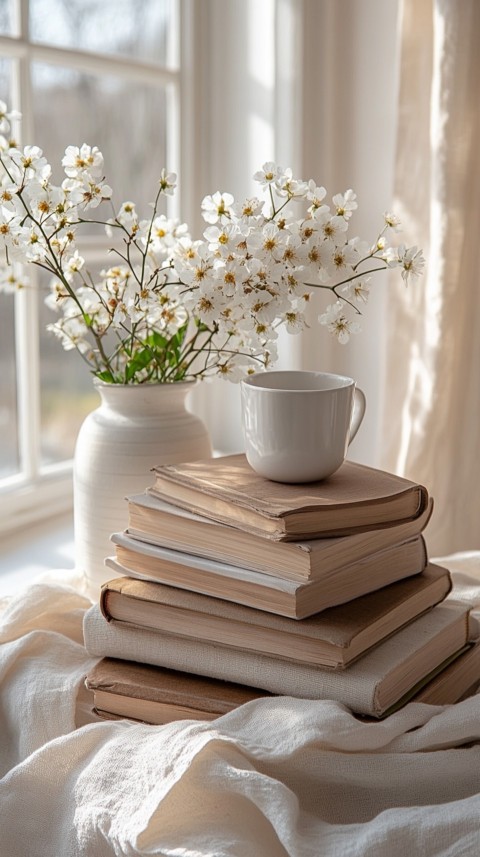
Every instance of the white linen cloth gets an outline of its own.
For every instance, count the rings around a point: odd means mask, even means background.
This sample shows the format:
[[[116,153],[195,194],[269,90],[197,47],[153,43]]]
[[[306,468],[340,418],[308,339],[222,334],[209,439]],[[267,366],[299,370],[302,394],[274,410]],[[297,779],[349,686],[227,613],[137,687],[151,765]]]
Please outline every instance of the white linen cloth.
[[[87,716],[82,694],[77,695],[83,677],[94,662],[82,648],[82,616],[89,603],[78,591],[76,578],[65,572],[65,582],[40,581],[6,604],[0,627],[0,857],[106,857],[110,855],[164,855],[168,857],[222,857],[228,855],[255,857],[358,857],[362,855],[445,857],[480,854],[480,694],[454,706],[439,707],[411,704],[383,722],[361,722],[339,703],[277,698],[254,701],[211,723],[186,721],[160,726],[138,725],[124,721],[100,722]],[[462,584],[465,597],[480,604],[480,554],[457,557],[443,564],[457,570],[456,583]]]
[[[399,5],[399,88],[394,201],[392,207],[404,226],[397,243],[422,246],[427,262],[425,275],[405,289],[398,288],[398,271],[386,302],[387,312],[384,321],[386,353],[383,359],[383,427],[379,429],[380,455],[377,466],[426,484],[435,500],[435,512],[428,528],[428,542],[431,553],[479,548],[480,483],[477,465],[480,434],[480,297],[478,266],[478,237],[480,229],[480,160],[478,153],[480,130],[479,90],[480,72],[480,3],[476,0],[403,0]]]

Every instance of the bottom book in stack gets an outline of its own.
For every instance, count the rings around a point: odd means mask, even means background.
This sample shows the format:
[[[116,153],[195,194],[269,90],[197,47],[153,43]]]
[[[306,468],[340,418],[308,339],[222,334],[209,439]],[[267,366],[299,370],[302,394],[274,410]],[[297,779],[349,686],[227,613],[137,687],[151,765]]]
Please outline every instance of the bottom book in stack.
[[[86,686],[92,693],[94,710],[100,716],[107,719],[126,718],[156,725],[160,725],[182,719],[211,721],[252,700],[272,696],[267,692],[229,682],[197,676],[159,667],[105,657],[86,676]],[[480,682],[480,642],[476,642],[455,658],[416,692],[408,701],[437,705],[453,704],[467,697],[476,691]]]
[[[430,689],[430,702],[455,701],[480,679],[480,661],[478,646],[470,647],[477,634],[477,624],[469,619],[469,608],[446,596],[450,586],[448,571],[431,565],[421,574],[302,621],[287,618],[159,584],[125,578],[105,585],[100,603],[87,612],[84,624],[85,645],[91,655],[118,659],[114,668],[108,660],[87,677],[87,685],[103,699],[94,698],[96,707],[113,715],[122,715],[154,722],[150,708],[162,709],[161,717],[198,716],[201,711],[208,720],[246,701],[268,693],[311,699],[334,699],[359,714],[380,718]],[[151,665],[141,669],[120,661]]]

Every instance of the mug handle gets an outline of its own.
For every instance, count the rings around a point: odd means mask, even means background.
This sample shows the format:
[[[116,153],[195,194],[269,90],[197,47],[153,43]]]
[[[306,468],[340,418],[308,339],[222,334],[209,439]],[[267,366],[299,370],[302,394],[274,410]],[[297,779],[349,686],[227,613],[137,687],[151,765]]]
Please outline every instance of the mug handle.
[[[349,444],[352,442],[358,431],[363,420],[366,408],[366,397],[362,390],[358,387],[356,387],[354,393],[354,405],[350,430]]]

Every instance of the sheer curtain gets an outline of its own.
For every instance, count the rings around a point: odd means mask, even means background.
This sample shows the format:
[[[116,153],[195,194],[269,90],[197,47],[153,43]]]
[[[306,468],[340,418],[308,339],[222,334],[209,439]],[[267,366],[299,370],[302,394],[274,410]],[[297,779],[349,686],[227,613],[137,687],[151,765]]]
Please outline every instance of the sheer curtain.
[[[480,547],[480,429],[480,339],[476,329],[480,316],[476,245],[480,234],[479,94],[480,90],[480,2],[476,0],[361,0],[244,0],[205,0],[195,4],[197,48],[202,51],[190,109],[197,112],[197,162],[189,184],[195,209],[185,215],[199,233],[203,224],[197,220],[203,194],[226,189],[240,197],[255,190],[251,176],[264,160],[276,159],[303,177],[315,177],[332,193],[354,187],[360,201],[351,232],[373,240],[384,210],[395,209],[406,227],[399,239],[423,246],[429,261],[427,274],[405,290],[397,272],[376,281],[363,320],[363,332],[344,348],[332,341],[316,323],[320,302],[311,309],[311,329],[299,338],[285,336],[281,348],[281,365],[343,372],[354,376],[367,395],[367,416],[350,452],[354,459],[403,473],[428,485],[437,507],[428,531],[430,552],[436,554]],[[216,448],[225,451],[242,449],[238,387],[220,382],[198,392],[196,405],[209,424]]]
[[[188,92],[188,113],[183,124],[195,137],[196,162],[188,177],[188,195],[182,212],[195,235],[201,235],[206,226],[200,215],[200,205],[204,196],[219,191],[232,193],[238,201],[258,192],[252,176],[263,162],[275,158],[275,0],[210,0],[191,0],[193,36],[190,49],[197,54],[185,58],[194,70],[193,82],[194,91]],[[191,398],[191,405],[208,426],[214,448],[223,453],[240,451],[243,447],[239,386],[219,379],[200,383]]]
[[[197,164],[189,180],[189,211],[185,215],[197,234],[203,229],[198,215],[203,194],[229,190],[238,198],[259,191],[251,176],[268,159],[290,167],[302,178],[314,177],[331,195],[351,187],[357,192],[360,206],[353,219],[351,232],[373,241],[381,227],[382,213],[392,205],[396,103],[397,0],[361,0],[254,0],[204,0],[193,5],[196,49],[202,51],[196,66],[200,71],[189,99],[197,136]],[[366,419],[352,447],[352,458],[378,465],[380,450],[379,419],[382,393],[385,339],[383,320],[387,283],[378,278],[362,323],[363,331],[347,348],[337,345],[316,320],[328,301],[320,294],[310,313],[310,330],[298,337],[283,335],[280,347],[280,365],[284,368],[307,368],[341,372],[354,376],[367,395],[368,405]],[[238,387],[221,381],[201,386],[194,396],[195,409],[208,421],[215,448],[225,451],[242,449]],[[401,289],[399,277],[395,287]]]
[[[383,428],[383,465],[427,484],[437,505],[428,530],[429,553],[440,554],[480,548],[480,299],[478,253],[480,230],[480,49],[480,5],[477,0],[403,0],[395,196],[397,208],[406,228],[406,244],[418,239],[429,258],[427,275],[403,292],[392,289],[388,303],[387,321],[388,339]]]
[[[330,195],[352,187],[357,194],[359,207],[352,218],[350,233],[373,243],[383,223],[383,212],[392,208],[396,119],[398,3],[394,0],[364,0],[360,3],[344,0],[302,0],[302,48],[297,57],[302,75],[301,171],[304,176],[315,177],[326,187]],[[345,346],[340,345],[315,323],[319,308],[323,311],[327,300],[320,294],[311,314],[311,326],[299,344],[302,368],[339,372],[355,378],[367,396],[367,412],[361,428],[350,449],[350,458],[379,467],[382,441],[380,425],[385,380],[384,363],[386,336],[384,319],[389,281],[381,272],[372,283],[371,297],[361,320],[362,331]],[[401,291],[401,281],[398,275],[391,289]]]

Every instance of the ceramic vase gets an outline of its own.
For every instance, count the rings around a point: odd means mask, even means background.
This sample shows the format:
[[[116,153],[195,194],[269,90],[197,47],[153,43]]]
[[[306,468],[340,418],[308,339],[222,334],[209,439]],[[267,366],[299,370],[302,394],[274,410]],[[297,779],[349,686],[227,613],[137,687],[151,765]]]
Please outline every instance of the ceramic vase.
[[[109,536],[126,528],[128,515],[127,496],[144,491],[153,481],[151,470],[156,464],[188,461],[209,457],[212,453],[209,435],[203,422],[186,408],[186,397],[195,384],[186,382],[143,385],[115,385],[94,381],[101,400],[100,406],[88,415],[81,427],[76,444],[74,460],[74,523],[76,566],[83,575],[85,592],[94,600],[98,600],[101,584],[113,576],[104,564],[105,557],[115,553]]]

